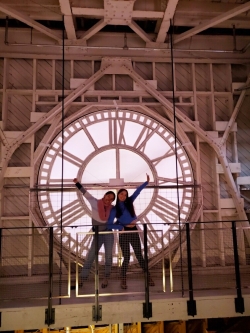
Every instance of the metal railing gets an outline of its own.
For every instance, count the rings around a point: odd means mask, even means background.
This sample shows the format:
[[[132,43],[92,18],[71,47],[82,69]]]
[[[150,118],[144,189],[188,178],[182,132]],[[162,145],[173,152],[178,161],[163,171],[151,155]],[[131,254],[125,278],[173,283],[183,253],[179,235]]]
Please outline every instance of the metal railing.
[[[72,228],[73,238],[70,233],[54,233],[53,227],[33,228],[2,228],[0,234],[1,263],[0,278],[0,307],[6,300],[14,302],[8,302],[10,308],[18,301],[20,305],[26,306],[27,300],[40,300],[40,304],[48,304],[48,312],[54,303],[66,298],[72,303],[77,302],[77,298],[84,298],[87,303],[89,299],[95,299],[95,319],[99,319],[99,297],[115,297],[122,299],[131,295],[145,299],[145,317],[150,317],[151,311],[150,297],[187,297],[189,313],[193,316],[196,312],[195,297],[198,291],[199,295],[214,292],[218,294],[235,293],[235,304],[237,312],[244,312],[244,302],[243,295],[248,293],[250,272],[250,246],[248,242],[250,227],[243,227],[241,221],[226,221],[228,222],[187,223],[180,225],[172,225],[165,236],[162,230],[157,230],[157,226],[153,229],[145,224],[138,231],[106,232],[99,232],[97,227],[95,232],[84,233],[77,231],[77,227]],[[139,249],[129,247],[129,255],[124,254],[121,244],[122,235],[136,233],[139,240]],[[111,267],[108,276],[105,267],[106,258],[104,245],[97,243],[103,238],[109,235],[113,238]],[[124,256],[130,258],[126,273],[127,290],[121,288],[122,275]],[[86,264],[92,243],[94,247],[94,256],[84,280],[82,273]],[[102,284],[107,279],[107,286]]]

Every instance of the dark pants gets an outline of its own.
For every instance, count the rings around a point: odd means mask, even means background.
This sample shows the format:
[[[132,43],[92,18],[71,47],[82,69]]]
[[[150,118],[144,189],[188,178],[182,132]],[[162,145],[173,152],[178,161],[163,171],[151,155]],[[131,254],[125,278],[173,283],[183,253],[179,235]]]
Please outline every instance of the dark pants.
[[[145,262],[141,252],[141,245],[140,238],[138,232],[133,232],[131,233],[124,233],[120,234],[119,238],[119,242],[122,252],[124,258],[123,263],[121,269],[121,274],[123,278],[125,278],[127,272],[128,266],[130,259],[130,243],[134,251],[136,257],[139,263],[141,268],[145,271]],[[125,227],[123,231],[132,231],[137,230],[136,226],[132,228]]]
[[[104,244],[105,254],[105,276],[106,278],[110,276],[112,264],[112,253],[114,241],[114,234],[112,233],[104,233],[98,235],[98,252],[103,244]],[[81,274],[81,278],[86,279],[88,276],[92,265],[95,259],[95,236],[94,234],[92,241],[89,251],[87,255],[86,260],[82,269]]]

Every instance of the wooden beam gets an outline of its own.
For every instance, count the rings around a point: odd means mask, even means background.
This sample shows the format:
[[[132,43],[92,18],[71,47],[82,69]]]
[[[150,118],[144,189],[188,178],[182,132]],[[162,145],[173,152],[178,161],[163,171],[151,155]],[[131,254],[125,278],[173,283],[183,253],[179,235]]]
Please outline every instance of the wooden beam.
[[[50,110],[45,116],[38,120],[38,122],[30,126],[24,133],[14,140],[8,149],[5,155],[2,159],[2,171],[0,174],[0,188],[2,188],[3,184],[4,175],[6,171],[9,161],[12,155],[16,149],[32,135],[44,125],[56,117],[59,117],[62,109],[62,101],[60,103]],[[101,77],[105,74],[110,64],[106,64],[98,71],[85,82],[81,85],[64,99],[64,108],[68,107],[75,99],[81,95],[87,90]]]
[[[74,20],[72,14],[71,8],[69,0],[59,0],[61,11],[64,17],[64,24],[68,40],[69,39],[76,39],[75,25]]]
[[[59,42],[62,38],[59,36],[57,32],[55,32],[39,23],[32,19],[28,16],[17,11],[4,4],[0,3],[0,11],[4,12],[5,14],[10,16],[20,21],[50,37],[53,39],[54,39]]]
[[[107,23],[105,22],[104,18],[102,19],[98,22],[85,33],[81,39],[81,40],[85,41],[89,39],[99,31],[105,26],[106,26]]]
[[[247,220],[246,214],[242,205],[241,199],[234,179],[230,170],[229,164],[224,152],[218,144],[216,140],[210,137],[203,129],[198,126],[191,120],[180,110],[176,107],[175,109],[176,117],[188,126],[200,137],[212,147],[217,155],[219,161],[224,171],[224,175],[229,187],[232,198],[235,204],[239,219],[243,220]],[[161,92],[156,90],[149,84],[133,69],[130,68],[132,67],[125,64],[123,65],[127,70],[128,75],[140,85],[149,93],[163,105],[169,112],[170,116],[173,115],[173,104],[164,97]]]
[[[129,27],[138,35],[147,43],[151,42],[151,40],[148,35],[148,34],[145,33],[139,26],[139,25],[132,20],[131,23],[128,24]]]
[[[233,129],[237,116],[243,103],[247,90],[245,89],[246,90],[242,90],[239,98],[235,106],[232,114],[229,121],[226,129],[221,140],[220,145],[221,146],[223,146],[226,142],[230,133]],[[249,85],[250,83],[250,72],[248,75],[247,81],[245,82],[245,86]]]
[[[105,13],[104,8],[95,8],[77,7],[72,7],[72,14],[76,16],[86,17],[87,16],[101,19],[102,18],[103,18]]]
[[[104,9],[100,8],[96,8],[76,7],[72,7],[72,14],[76,16],[88,17],[103,18],[105,13]],[[138,10],[134,10],[132,13],[132,18],[135,19],[142,19],[140,18],[147,19],[161,19],[164,17],[164,13],[160,11],[150,11]]]
[[[202,31],[203,31],[209,28],[217,25],[220,23],[240,14],[249,10],[250,8],[250,1],[248,1],[248,2],[222,14],[197,26],[175,37],[173,43],[176,44],[179,42],[195,35]]]
[[[4,146],[8,147],[9,143],[8,145],[8,141],[1,127],[3,126],[0,126],[0,139],[3,145]]]
[[[168,31],[170,26],[170,21],[173,17],[175,13],[177,4],[178,4],[178,0],[169,0],[165,11],[163,19],[160,26],[158,34],[156,40],[156,42],[164,42]]]
[[[76,34],[75,27],[75,23],[73,18],[72,15],[65,15],[64,18],[64,25],[67,36],[67,39],[73,39],[73,40],[77,39]]]
[[[22,177],[29,178],[31,174],[32,170],[30,169],[33,167],[8,167],[5,173],[4,177],[9,178],[17,178]]]

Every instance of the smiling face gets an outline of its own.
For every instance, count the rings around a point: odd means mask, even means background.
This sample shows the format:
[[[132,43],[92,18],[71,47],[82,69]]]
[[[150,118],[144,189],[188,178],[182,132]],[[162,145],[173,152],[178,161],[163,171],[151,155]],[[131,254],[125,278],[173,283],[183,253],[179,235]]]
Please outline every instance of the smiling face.
[[[119,201],[120,201],[124,202],[127,198],[128,196],[128,192],[125,190],[123,190],[118,193],[118,197]]]
[[[108,206],[112,204],[111,203],[115,200],[115,196],[112,194],[105,194],[103,198],[103,200],[104,206]]]

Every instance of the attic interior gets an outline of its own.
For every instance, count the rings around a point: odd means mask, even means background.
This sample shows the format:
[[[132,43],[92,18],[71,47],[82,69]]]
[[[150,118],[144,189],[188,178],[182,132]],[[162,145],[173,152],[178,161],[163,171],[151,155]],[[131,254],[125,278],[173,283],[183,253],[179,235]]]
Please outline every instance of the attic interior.
[[[250,265],[250,156],[249,141],[250,119],[250,1],[170,0],[38,0],[0,0],[0,195],[1,199],[0,258],[0,331],[31,332],[139,332],[161,333],[188,332],[249,332],[250,300],[249,287]],[[105,248],[101,247],[91,268],[88,281],[80,288],[79,278],[93,240],[103,234],[93,233],[90,204],[75,187],[72,179],[77,178],[95,198],[101,198],[108,189],[116,192],[125,186],[130,194],[146,180],[147,173],[151,180],[135,201],[140,245],[147,269],[143,272],[131,247],[126,290],[121,289],[120,274],[123,258],[120,243],[121,232],[109,232],[114,239],[111,275],[106,289],[101,288],[105,272]],[[148,286],[149,273],[155,286]]]

